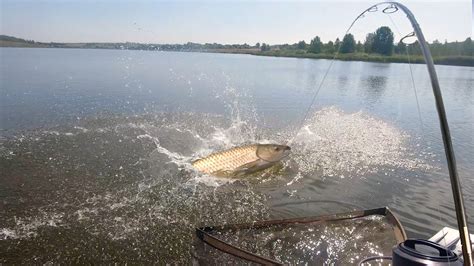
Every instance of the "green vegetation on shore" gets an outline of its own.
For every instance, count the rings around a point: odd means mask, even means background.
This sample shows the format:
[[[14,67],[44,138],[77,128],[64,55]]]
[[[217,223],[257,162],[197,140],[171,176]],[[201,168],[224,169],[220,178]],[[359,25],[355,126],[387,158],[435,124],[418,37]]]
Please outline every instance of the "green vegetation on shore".
[[[402,55],[397,55],[385,56],[377,54],[369,54],[361,52],[363,53],[338,54],[334,59],[345,61],[359,61],[372,62],[395,63],[425,63],[424,59],[422,55],[413,55],[409,57]],[[336,54],[329,54],[323,53],[317,54],[309,53],[302,51],[281,50],[265,51],[266,52],[258,51],[236,50],[227,50],[225,51],[217,51],[221,53],[226,53],[249,54],[259,56],[287,57],[294,58],[326,59],[333,59]],[[474,57],[470,56],[464,56],[435,56],[434,59],[435,64],[444,65],[474,66]]]
[[[389,27],[384,26],[377,29],[375,32],[367,34],[364,43],[356,42],[352,34],[346,34],[341,42],[338,38],[334,42],[322,43],[319,37],[317,36],[311,40],[310,44],[306,44],[303,40],[291,45],[266,46],[262,45],[260,51],[248,52],[249,54],[267,56],[304,58],[325,59],[331,59],[335,58],[339,60],[352,61],[386,62],[407,63],[424,63],[424,59],[418,43],[406,44],[400,41],[394,46],[394,37],[393,33]],[[439,41],[435,41],[429,45],[435,63],[438,64],[468,66],[474,66],[474,56],[473,58],[474,44],[470,37],[463,42],[440,43]],[[241,50],[238,53],[246,52]]]
[[[364,43],[356,42],[351,33],[344,36],[342,42],[338,39],[323,44],[317,35],[308,45],[304,40],[293,44],[270,45],[265,43],[258,43],[252,46],[247,44],[225,44],[210,43],[202,44],[189,42],[185,44],[148,44],[125,42],[127,43],[62,43],[52,42],[48,43],[31,41],[4,35],[0,35],[0,47],[22,47],[55,48],[100,49],[147,50],[160,51],[201,52],[247,54],[259,56],[267,56],[301,58],[322,59],[333,59],[349,61],[389,62],[400,63],[425,63],[420,48],[417,42],[408,45],[402,42],[395,44],[393,34],[389,27],[380,27],[376,32],[367,34]],[[474,66],[474,44],[470,37],[462,42],[443,42],[435,41],[429,45],[435,64],[467,66]]]

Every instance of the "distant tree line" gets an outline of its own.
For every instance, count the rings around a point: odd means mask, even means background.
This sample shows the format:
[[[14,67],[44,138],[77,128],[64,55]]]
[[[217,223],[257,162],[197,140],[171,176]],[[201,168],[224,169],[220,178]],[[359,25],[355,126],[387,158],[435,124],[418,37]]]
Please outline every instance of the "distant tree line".
[[[337,51],[342,54],[351,53],[365,53],[370,54],[372,53],[389,56],[393,54],[398,54],[403,55],[407,54],[414,55],[421,55],[422,53],[419,45],[417,41],[411,44],[406,44],[402,42],[394,43],[394,35],[392,31],[389,27],[384,26],[377,29],[375,32],[367,34],[364,43],[356,42],[352,34],[345,35],[341,43],[338,37],[334,42],[330,41],[325,44],[321,42],[320,37],[317,36],[311,40],[310,44],[306,46],[303,40],[293,45],[281,45],[271,46],[275,49],[306,49],[306,53],[320,54],[318,53],[333,54]],[[436,40],[429,45],[431,52],[433,56],[472,56],[474,51],[474,45],[471,38],[467,38],[464,42],[446,42],[442,43]]]
[[[36,42],[32,40],[27,40],[23,39],[10,36],[4,35],[0,35],[0,40],[3,41],[17,42],[21,42],[33,44]]]
[[[203,44],[190,42],[183,44],[148,44],[128,42],[122,43],[45,43],[37,42],[4,35],[0,35],[0,46],[9,46],[13,43],[22,44],[26,44],[30,46],[64,48],[84,48],[107,49],[151,50],[176,51],[211,51],[255,53],[260,52],[266,53],[272,50],[289,51],[293,51],[297,54],[313,54],[330,55],[338,52],[342,54],[361,53],[389,56],[393,54],[404,55],[408,54],[413,55],[421,55],[421,50],[417,42],[408,45],[401,42],[394,44],[394,35],[392,31],[389,27],[384,26],[377,29],[375,32],[367,34],[363,43],[356,42],[352,34],[348,34],[343,37],[342,41],[338,38],[334,41],[323,43],[318,36],[314,37],[308,44],[303,40],[293,44],[270,45],[266,43],[259,42],[252,46],[246,43],[242,44],[230,44],[208,43]],[[446,42],[442,43],[436,40],[429,45],[431,52],[433,56],[472,56],[474,51],[474,45],[471,38],[467,38],[464,42]]]

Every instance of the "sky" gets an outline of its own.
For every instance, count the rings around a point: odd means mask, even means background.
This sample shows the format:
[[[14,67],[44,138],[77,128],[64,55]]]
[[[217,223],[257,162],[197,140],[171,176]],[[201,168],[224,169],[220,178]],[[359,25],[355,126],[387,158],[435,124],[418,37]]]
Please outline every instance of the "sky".
[[[122,42],[159,43],[184,43],[188,42],[207,43],[240,44],[262,42],[273,44],[294,43],[304,39],[307,43],[317,35],[325,42],[343,37],[348,27],[357,15],[380,0],[374,2],[357,0],[335,1],[242,1],[214,0],[200,1],[94,0],[0,0],[0,9],[1,15],[0,34],[8,35],[43,42]],[[472,17],[473,11],[471,0],[450,0],[438,1],[402,0],[401,2],[411,9],[418,21],[428,41],[462,41],[472,36],[474,21]],[[396,39],[411,32],[408,22],[401,11],[389,16],[380,12],[369,14],[356,23],[350,33],[354,34],[357,40],[363,40],[366,34],[373,32],[380,26],[389,26],[394,30]]]

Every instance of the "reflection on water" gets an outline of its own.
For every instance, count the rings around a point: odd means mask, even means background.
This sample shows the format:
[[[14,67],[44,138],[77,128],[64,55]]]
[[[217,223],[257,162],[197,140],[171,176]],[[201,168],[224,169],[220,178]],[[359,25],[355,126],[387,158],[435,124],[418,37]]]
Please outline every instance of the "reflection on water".
[[[193,248],[193,227],[204,225],[249,222],[264,219],[312,216],[357,209],[389,206],[400,218],[410,237],[427,237],[446,225],[455,226],[452,198],[429,80],[424,65],[413,66],[416,87],[419,95],[423,126],[420,122],[407,65],[354,62],[335,62],[312,111],[301,132],[294,131],[330,61],[236,55],[129,51],[54,49],[2,49],[0,106],[1,111],[0,166],[0,261],[29,263],[64,262],[75,263],[111,261],[164,262],[189,262]],[[469,178],[474,171],[472,130],[473,125],[472,68],[439,66],[438,71],[450,123],[468,214],[474,214],[474,182]],[[265,173],[245,180],[227,180],[199,174],[190,165],[191,161],[214,151],[252,142],[284,142],[295,136],[291,155],[282,171]]]
[[[382,99],[385,89],[386,89],[387,77],[383,76],[370,76],[365,79],[362,80],[362,83],[365,85],[362,87],[366,89],[363,91],[364,97],[368,100],[366,100],[369,105],[372,105],[378,102],[381,97]]]

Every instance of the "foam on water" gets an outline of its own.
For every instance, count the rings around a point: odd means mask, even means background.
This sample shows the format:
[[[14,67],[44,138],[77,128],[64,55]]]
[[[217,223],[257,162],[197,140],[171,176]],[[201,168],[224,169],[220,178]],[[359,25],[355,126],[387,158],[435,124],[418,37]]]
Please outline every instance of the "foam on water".
[[[24,238],[36,237],[38,234],[37,232],[39,228],[44,227],[57,227],[62,225],[62,219],[63,215],[58,213],[52,214],[45,212],[41,212],[41,213],[32,217],[27,217],[15,218],[15,225],[11,228],[0,228],[0,240]]]
[[[308,120],[293,140],[292,147],[292,158],[297,166],[300,173],[304,174],[313,173],[318,169],[323,177],[362,177],[367,174],[382,171],[389,171],[394,168],[402,168],[408,170],[419,168],[425,169],[430,167],[425,161],[408,148],[410,138],[408,134],[388,123],[362,112],[346,113],[332,105],[315,113]]]

